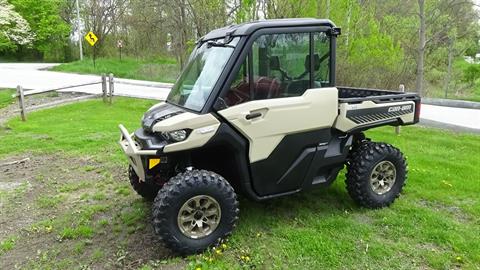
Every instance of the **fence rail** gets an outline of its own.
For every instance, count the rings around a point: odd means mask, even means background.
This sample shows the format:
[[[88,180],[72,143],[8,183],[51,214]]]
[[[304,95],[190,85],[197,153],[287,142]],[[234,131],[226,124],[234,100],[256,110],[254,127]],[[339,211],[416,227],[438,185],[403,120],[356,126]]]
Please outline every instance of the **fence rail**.
[[[13,96],[18,98],[19,104],[19,110],[22,121],[27,121],[27,108],[25,102],[25,97],[35,95],[42,94],[50,92],[56,92],[56,91],[85,86],[92,85],[100,84],[102,89],[102,94],[92,94],[88,96],[79,97],[63,100],[55,101],[48,103],[30,107],[29,110],[33,110],[50,107],[58,105],[97,97],[101,95],[103,99],[103,102],[112,104],[113,100],[114,88],[114,77],[111,72],[108,77],[108,85],[107,82],[107,78],[106,74],[101,74],[100,80],[91,82],[78,84],[74,85],[67,85],[59,87],[46,89],[25,90],[21,85],[17,85],[17,93]]]

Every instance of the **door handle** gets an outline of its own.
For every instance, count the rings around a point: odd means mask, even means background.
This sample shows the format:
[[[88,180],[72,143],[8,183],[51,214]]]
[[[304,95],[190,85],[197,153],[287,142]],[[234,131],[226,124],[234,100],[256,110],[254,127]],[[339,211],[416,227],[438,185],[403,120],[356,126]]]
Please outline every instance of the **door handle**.
[[[245,119],[248,120],[249,120],[260,117],[261,115],[262,117],[262,113],[258,112],[252,112],[254,113],[250,113],[245,116]]]

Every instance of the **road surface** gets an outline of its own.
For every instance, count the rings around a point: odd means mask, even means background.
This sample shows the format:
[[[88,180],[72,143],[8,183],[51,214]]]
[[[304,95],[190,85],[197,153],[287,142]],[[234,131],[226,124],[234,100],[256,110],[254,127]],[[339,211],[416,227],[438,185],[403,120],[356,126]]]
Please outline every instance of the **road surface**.
[[[480,110],[476,109],[458,108],[421,104],[421,113],[420,117],[423,124],[442,128],[453,129],[459,131],[464,131],[471,132],[480,133]]]
[[[4,64],[0,64],[0,88],[14,88],[18,85],[22,85],[26,89],[50,89],[70,85],[80,84],[89,82],[98,81],[100,77],[93,75],[84,75],[69,73],[58,72],[43,70],[57,64],[39,64],[8,63]],[[432,125],[462,131],[480,132],[480,110],[473,109],[455,108],[422,104],[421,115],[421,121],[426,125]],[[115,95],[164,100],[168,94],[171,84],[146,81],[132,80],[115,78]],[[86,86],[68,89],[64,91],[74,91],[95,94],[101,93],[101,85]]]
[[[96,75],[85,75],[44,70],[43,69],[51,67],[58,64],[23,64],[11,63],[3,64],[0,64],[0,88],[16,88],[17,85],[21,85],[25,90],[50,89],[60,88],[65,86],[83,84],[91,82],[100,81],[100,76]],[[134,80],[115,78],[114,91],[114,95],[165,100],[172,85],[170,84],[155,82]],[[101,88],[101,84],[92,85],[73,88],[61,91],[69,92],[73,91],[94,94],[98,94],[102,92]]]

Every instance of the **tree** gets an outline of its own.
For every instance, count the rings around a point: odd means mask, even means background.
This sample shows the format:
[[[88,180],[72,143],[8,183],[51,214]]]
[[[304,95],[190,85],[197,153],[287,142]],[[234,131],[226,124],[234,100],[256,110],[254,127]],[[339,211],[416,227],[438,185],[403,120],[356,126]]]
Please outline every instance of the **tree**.
[[[125,12],[127,8],[126,0],[86,0],[82,2],[82,6],[84,17],[85,30],[94,32],[98,38],[95,48],[102,50],[106,42],[109,35],[111,34],[115,35],[121,24],[119,20]]]
[[[60,11],[64,2],[63,0],[44,0],[40,1],[34,0],[10,0],[16,11],[28,22],[32,30],[35,34],[35,38],[33,42],[33,47],[38,53],[38,57],[42,59],[44,58],[57,59],[61,58],[64,46],[69,43],[70,27],[60,16]],[[23,47],[19,46],[17,52],[21,56]]]
[[[425,10],[425,5],[424,0],[418,0],[418,4],[419,10],[418,14],[419,22],[419,32],[418,30],[419,35],[417,63],[416,87],[417,92],[421,95],[423,91],[424,71],[424,59],[425,55],[426,35]]]
[[[14,10],[14,7],[5,0],[0,0],[0,52],[4,51],[8,51],[15,50],[17,46],[23,46],[30,45],[34,39],[35,35],[31,31],[30,27],[27,21],[19,14]]]

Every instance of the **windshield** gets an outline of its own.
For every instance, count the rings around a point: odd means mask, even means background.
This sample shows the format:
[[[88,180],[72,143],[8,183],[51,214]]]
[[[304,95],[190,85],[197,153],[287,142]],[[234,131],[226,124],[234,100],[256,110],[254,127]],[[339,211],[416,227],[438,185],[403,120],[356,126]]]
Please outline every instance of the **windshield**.
[[[239,38],[235,37],[227,44],[223,44],[223,39],[205,42],[200,47],[196,47],[190,56],[187,64],[179,78],[173,87],[167,99],[167,101],[192,110],[199,111],[203,108],[211,92],[233,51],[235,46],[238,42]]]

